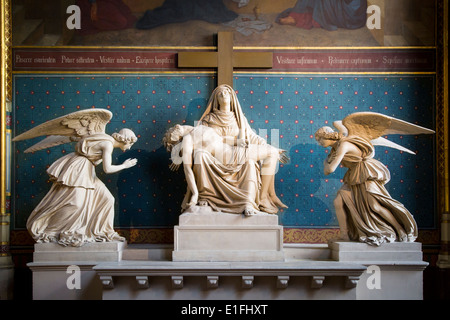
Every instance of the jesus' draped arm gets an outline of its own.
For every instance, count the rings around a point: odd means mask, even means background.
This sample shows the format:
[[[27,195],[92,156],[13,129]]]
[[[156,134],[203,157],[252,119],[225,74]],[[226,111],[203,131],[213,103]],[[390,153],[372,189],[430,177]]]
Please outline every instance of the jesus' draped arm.
[[[198,190],[195,179],[194,173],[192,169],[193,161],[193,137],[189,134],[183,137],[182,144],[182,158],[184,171],[188,187],[192,194],[191,198],[187,206],[196,205],[198,197]]]

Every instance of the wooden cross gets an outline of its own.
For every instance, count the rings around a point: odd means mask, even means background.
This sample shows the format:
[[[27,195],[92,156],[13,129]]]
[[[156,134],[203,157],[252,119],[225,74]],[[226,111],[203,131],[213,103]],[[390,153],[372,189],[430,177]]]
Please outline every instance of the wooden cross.
[[[202,52],[178,52],[178,67],[191,68],[217,68],[217,85],[226,84],[233,86],[233,68],[272,68],[273,62],[273,52],[233,52],[233,32],[224,31],[218,33],[218,39],[217,52],[204,51]]]

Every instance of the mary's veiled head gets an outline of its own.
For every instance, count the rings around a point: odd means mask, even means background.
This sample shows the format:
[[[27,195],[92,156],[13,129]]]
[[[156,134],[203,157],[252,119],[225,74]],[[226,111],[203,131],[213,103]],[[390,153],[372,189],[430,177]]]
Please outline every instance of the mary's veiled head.
[[[220,125],[222,127],[232,125],[230,124],[236,125],[240,132],[238,137],[248,139],[248,133],[251,129],[241,107],[236,93],[230,85],[222,84],[215,88],[212,93],[209,100],[205,111],[200,119],[199,118],[198,125],[203,124],[207,125],[212,124]],[[221,103],[228,103],[228,109],[224,104],[221,108]]]
[[[222,84],[215,88],[210,97],[207,107],[207,111],[212,112],[216,112],[214,111],[220,110],[224,111],[224,108],[228,109],[227,111],[236,112],[237,108],[240,108],[238,100],[235,92],[230,85]],[[229,105],[229,110],[227,106],[227,105]]]

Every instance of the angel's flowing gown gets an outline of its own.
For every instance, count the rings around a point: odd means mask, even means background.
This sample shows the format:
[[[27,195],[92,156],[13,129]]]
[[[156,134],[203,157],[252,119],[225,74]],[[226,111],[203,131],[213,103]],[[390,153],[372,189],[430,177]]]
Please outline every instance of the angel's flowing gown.
[[[392,198],[384,186],[390,179],[390,174],[388,169],[380,162],[374,159],[374,149],[371,143],[362,138],[356,137],[348,137],[340,140],[340,143],[344,141],[350,142],[359,148],[362,153],[361,157],[347,154],[343,157],[342,165],[348,169],[343,179],[344,184],[338,192],[337,196],[343,200],[343,205],[347,218],[348,230],[350,239],[377,245],[385,242],[402,241],[414,241],[417,237],[417,225],[411,213],[399,202]],[[380,209],[389,214],[391,218],[395,219],[400,227],[393,225],[380,215]]]
[[[27,222],[27,229],[37,242],[56,242],[62,245],[80,246],[87,242],[125,240],[113,230],[114,208],[114,197],[100,179],[95,174],[95,163],[99,164],[103,153],[93,151],[93,146],[106,140],[113,143],[114,139],[107,134],[96,134],[82,139],[76,144],[75,151],[59,159],[52,164],[47,171],[53,184],[50,190],[31,214]]]

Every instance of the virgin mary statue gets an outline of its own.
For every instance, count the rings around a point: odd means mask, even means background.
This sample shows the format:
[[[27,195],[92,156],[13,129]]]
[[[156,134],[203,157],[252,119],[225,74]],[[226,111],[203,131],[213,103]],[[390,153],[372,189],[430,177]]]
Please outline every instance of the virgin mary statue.
[[[279,208],[287,208],[275,194],[274,185],[274,179],[275,169],[265,170],[265,166],[258,161],[254,161],[246,157],[238,157],[246,161],[234,161],[232,156],[224,162],[217,161],[209,152],[202,150],[197,150],[194,154],[194,164],[193,169],[199,193],[198,205],[208,205],[216,211],[231,213],[243,213],[248,216],[260,212],[277,213]],[[220,85],[213,92],[209,100],[206,110],[197,124],[213,128],[223,139],[224,143],[243,147],[248,154],[248,145],[267,145],[266,141],[252,130],[243,112],[235,92],[229,85]],[[189,190],[183,202],[183,207],[190,200]],[[284,151],[280,150],[280,161],[285,156]]]

